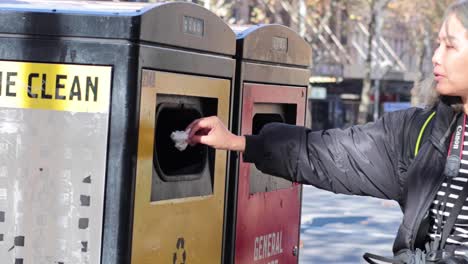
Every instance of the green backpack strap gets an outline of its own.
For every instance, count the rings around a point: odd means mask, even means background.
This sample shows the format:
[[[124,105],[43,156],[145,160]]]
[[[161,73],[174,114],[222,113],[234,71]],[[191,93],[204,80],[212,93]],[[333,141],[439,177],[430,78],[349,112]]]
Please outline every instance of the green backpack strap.
[[[415,148],[414,157],[416,157],[419,151],[422,139],[426,128],[435,115],[436,114],[435,110],[426,120],[421,128],[417,139]]]

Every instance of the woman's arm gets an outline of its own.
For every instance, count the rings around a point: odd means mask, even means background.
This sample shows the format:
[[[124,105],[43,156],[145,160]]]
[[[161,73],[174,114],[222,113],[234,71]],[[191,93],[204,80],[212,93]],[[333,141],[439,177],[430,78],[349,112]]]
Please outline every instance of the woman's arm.
[[[261,131],[259,135],[242,137],[231,134],[219,120],[214,117],[198,120],[190,125],[191,132],[189,137],[192,144],[201,143],[217,148],[244,151],[244,161],[255,163],[256,167],[263,172],[338,193],[364,195],[388,199],[398,200],[401,194],[401,189],[399,168],[404,147],[408,124],[418,109],[388,113],[376,122],[351,127],[347,129],[333,129],[314,132],[304,127],[275,123],[266,125]]]
[[[244,136],[237,136],[231,133],[222,122],[222,121],[215,116],[198,119],[192,122],[186,129],[186,131],[189,131],[188,143],[192,145],[199,144],[204,144],[214,148],[219,149],[235,151],[244,152],[246,143]]]

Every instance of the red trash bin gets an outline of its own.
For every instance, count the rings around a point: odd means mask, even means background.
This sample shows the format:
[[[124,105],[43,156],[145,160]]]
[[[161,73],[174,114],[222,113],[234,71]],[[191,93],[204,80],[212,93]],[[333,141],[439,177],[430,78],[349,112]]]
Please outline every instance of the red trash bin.
[[[279,25],[263,25],[248,28],[244,30],[235,30],[237,35],[237,45],[236,100],[234,105],[240,106],[238,112],[234,112],[235,133],[246,134],[257,134],[266,123],[275,122],[304,125],[305,119],[308,79],[310,74],[311,54],[310,46],[296,33],[289,28]],[[227,244],[231,250],[225,263],[297,263],[298,259],[301,203],[301,185],[270,175],[265,174],[256,169],[254,164],[244,163],[241,156],[232,159],[233,174],[229,199],[231,211],[227,219],[232,219],[230,226],[230,239]]]

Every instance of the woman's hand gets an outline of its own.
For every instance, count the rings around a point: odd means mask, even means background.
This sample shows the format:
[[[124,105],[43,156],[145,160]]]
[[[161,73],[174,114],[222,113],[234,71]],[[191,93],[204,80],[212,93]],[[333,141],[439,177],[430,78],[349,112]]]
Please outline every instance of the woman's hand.
[[[244,152],[245,148],[245,137],[241,136],[237,136],[231,133],[222,122],[219,118],[215,116],[210,116],[212,117],[201,118],[194,121],[186,128],[186,131],[190,131],[188,138],[188,143],[192,145],[199,144],[199,143],[207,145],[216,149],[220,149],[238,151]]]

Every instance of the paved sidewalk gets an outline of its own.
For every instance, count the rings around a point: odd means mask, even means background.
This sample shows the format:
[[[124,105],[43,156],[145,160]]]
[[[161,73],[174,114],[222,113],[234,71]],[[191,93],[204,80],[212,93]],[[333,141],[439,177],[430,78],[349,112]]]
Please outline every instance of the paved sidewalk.
[[[388,201],[367,197],[338,195],[320,190],[310,186],[304,186],[301,226],[301,240],[303,245],[301,249],[299,261],[302,264],[323,264],[327,263],[340,264],[348,264],[365,263],[361,256],[366,252],[392,256],[392,244],[402,217],[402,214],[396,202]]]

